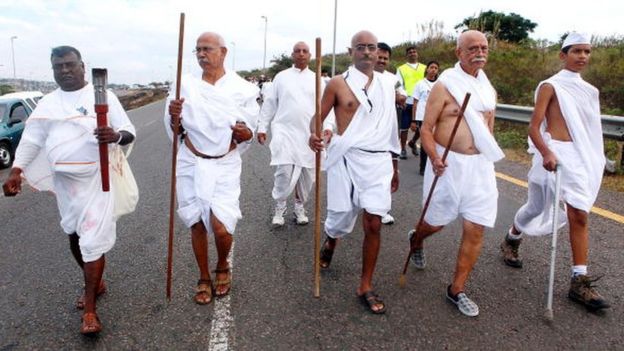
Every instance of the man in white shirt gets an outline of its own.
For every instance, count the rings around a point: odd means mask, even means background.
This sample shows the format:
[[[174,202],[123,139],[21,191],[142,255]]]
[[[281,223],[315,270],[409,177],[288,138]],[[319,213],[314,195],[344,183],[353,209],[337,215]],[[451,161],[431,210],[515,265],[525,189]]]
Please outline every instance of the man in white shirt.
[[[135,129],[113,92],[107,92],[109,126],[97,127],[94,90],[93,85],[84,80],[85,68],[79,50],[69,46],[62,46],[52,49],[51,60],[55,80],[60,87],[44,97],[30,116],[17,150],[15,162],[3,189],[6,196],[15,196],[21,191],[22,177],[37,190],[53,191],[57,200],[63,231],[68,234],[71,252],[84,274],[84,293],[75,304],[78,309],[84,309],[80,333],[87,335],[98,334],[102,329],[102,325],[96,313],[96,298],[107,290],[102,277],[105,265],[105,255],[114,245],[116,238],[116,218],[114,214],[114,182],[110,192],[102,192],[99,157],[99,144],[113,144],[126,145],[134,140]]]
[[[294,45],[291,56],[294,63],[292,67],[280,72],[275,76],[271,90],[265,97],[260,115],[257,138],[260,144],[265,144],[267,137],[267,131],[271,129],[272,138],[270,143],[271,157],[271,166],[275,166],[274,181],[272,195],[276,202],[272,225],[281,226],[285,223],[284,217],[287,207],[287,199],[294,190],[295,194],[294,214],[296,223],[303,226],[309,222],[304,206],[314,182],[315,164],[315,155],[305,142],[309,134],[309,123],[315,112],[315,74],[308,67],[311,57],[309,46],[303,42],[299,42]]]

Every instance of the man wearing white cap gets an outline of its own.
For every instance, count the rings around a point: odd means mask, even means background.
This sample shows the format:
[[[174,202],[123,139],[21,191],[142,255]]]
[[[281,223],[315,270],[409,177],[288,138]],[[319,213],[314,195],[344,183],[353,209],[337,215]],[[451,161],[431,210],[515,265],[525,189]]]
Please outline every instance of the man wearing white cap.
[[[571,286],[568,294],[569,298],[593,310],[608,308],[609,304],[597,293],[587,272],[589,244],[588,235],[588,214],[595,201],[600,187],[605,161],[604,155],[598,90],[581,78],[580,73],[588,65],[591,52],[589,37],[572,31],[565,39],[559,55],[564,64],[564,69],[538,85],[535,98],[535,107],[529,127],[529,152],[533,154],[533,163],[528,175],[529,183],[528,202],[520,208],[508,233],[501,246],[504,262],[511,267],[522,268],[522,262],[518,254],[522,233],[529,235],[546,235],[552,232],[552,212],[554,197],[554,170],[561,172],[561,197],[565,203],[567,219],[570,224],[570,241],[573,259]],[[566,224],[566,216],[562,212],[558,220],[560,228]]]

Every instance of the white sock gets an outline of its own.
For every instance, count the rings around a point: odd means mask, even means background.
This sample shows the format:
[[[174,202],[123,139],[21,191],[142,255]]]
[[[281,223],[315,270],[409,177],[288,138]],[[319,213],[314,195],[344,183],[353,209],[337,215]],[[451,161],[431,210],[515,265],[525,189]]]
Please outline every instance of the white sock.
[[[520,240],[522,237],[522,233],[516,234],[515,235],[512,231],[512,229],[511,227],[508,231],[507,238],[510,240]]]
[[[281,209],[286,209],[287,205],[287,202],[285,201],[277,201],[276,208],[277,209],[283,210]]]
[[[299,200],[295,200],[295,208],[304,208],[304,206],[303,202],[302,202]]]
[[[587,275],[587,265],[575,265],[573,266],[572,267],[572,277],[574,277],[580,275]]]

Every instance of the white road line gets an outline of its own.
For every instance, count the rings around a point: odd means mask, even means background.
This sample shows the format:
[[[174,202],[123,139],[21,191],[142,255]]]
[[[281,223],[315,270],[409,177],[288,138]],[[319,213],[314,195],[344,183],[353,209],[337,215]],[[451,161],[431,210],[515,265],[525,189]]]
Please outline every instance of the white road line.
[[[228,343],[229,331],[233,326],[233,318],[231,314],[230,301],[230,293],[226,296],[219,299],[215,299],[213,317],[211,324],[211,330],[208,350],[213,351],[226,351],[230,349]],[[235,241],[233,241],[229,257],[230,272],[233,272],[233,262]]]
[[[156,120],[152,120],[150,121],[143,126],[144,127],[146,127],[156,122]]]

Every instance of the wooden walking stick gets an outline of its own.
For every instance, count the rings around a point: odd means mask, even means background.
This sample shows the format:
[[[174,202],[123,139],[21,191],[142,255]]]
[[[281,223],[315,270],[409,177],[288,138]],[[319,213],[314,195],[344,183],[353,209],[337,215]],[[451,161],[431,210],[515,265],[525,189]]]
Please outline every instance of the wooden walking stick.
[[[92,71],[92,79],[94,88],[96,120],[98,128],[108,126],[107,115],[108,111],[107,96],[107,70],[102,68],[94,68]],[[110,188],[108,143],[99,143],[100,168],[102,189],[103,192],[109,192]]]
[[[321,220],[320,216],[321,208],[320,190],[321,186],[320,182],[321,182],[320,172],[321,166],[321,151],[316,151],[315,168],[315,212],[314,235],[314,297],[319,298],[320,296],[320,242]],[[320,118],[321,110],[321,38],[316,38],[316,55],[315,108],[315,133],[318,138],[321,138],[322,127],[321,116]]]
[[[453,142],[456,133],[468,103],[471,96],[471,93],[466,93],[464,100],[462,104],[457,118],[448,141],[444,152],[442,158],[442,163],[445,162]],[[436,186],[438,180],[440,176],[436,175],[434,178],[418,222],[416,228],[416,232],[417,234],[423,222],[425,214],[428,209],[432,195]],[[404,287],[406,283],[406,274],[409,263],[410,258],[413,251],[411,247],[411,241],[410,244],[410,249],[404,264],[402,272],[399,281],[399,286]]]
[[[551,256],[549,280],[546,309],[544,316],[546,320],[552,322],[554,318],[552,305],[553,301],[553,290],[555,270],[556,249],[557,243],[557,238],[559,226],[559,205],[560,199],[561,177],[561,169],[558,163],[555,170],[555,188],[554,201],[553,218],[552,231],[551,252]]]
[[[174,236],[174,232],[176,185],[176,172],[178,145],[178,137],[180,126],[180,121],[178,117],[173,117],[173,134],[172,151],[171,174],[170,206],[169,217],[168,249],[167,264],[167,276],[166,295],[168,300],[171,301],[172,279],[173,242]],[[180,96],[183,48],[184,28],[185,13],[180,13],[179,35],[176,82],[175,99],[179,100]]]

